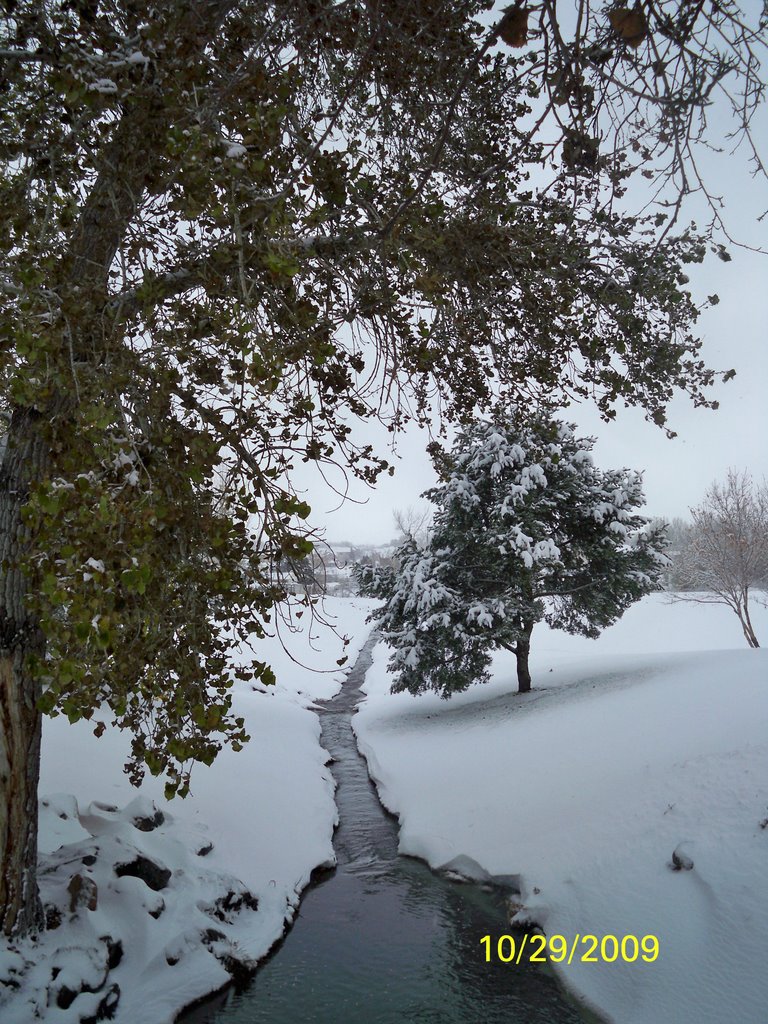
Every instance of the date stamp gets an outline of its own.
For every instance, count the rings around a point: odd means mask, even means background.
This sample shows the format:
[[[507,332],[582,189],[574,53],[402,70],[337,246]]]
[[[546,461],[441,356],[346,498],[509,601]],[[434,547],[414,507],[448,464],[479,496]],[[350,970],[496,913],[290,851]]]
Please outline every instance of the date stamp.
[[[526,959],[531,963],[563,963],[570,964],[574,962],[590,963],[639,962],[651,963],[658,959],[660,950],[659,937],[650,934],[639,937],[634,935],[615,936],[609,934],[601,937],[591,934],[577,934],[571,939],[559,934],[548,936],[538,933],[527,933],[517,937],[507,934],[501,935],[496,939],[489,934],[482,937],[479,944],[485,948],[485,963],[498,962],[518,965]]]

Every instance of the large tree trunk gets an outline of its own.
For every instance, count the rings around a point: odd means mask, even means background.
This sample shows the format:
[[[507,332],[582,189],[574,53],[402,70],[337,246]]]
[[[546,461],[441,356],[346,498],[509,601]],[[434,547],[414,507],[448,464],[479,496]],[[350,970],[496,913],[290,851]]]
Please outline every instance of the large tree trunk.
[[[518,687],[518,693],[526,693],[530,691],[531,687],[531,677],[529,669],[530,639],[533,626],[532,622],[525,621],[520,635],[516,643],[515,654],[516,652]]]
[[[43,653],[40,632],[25,606],[26,579],[16,565],[30,539],[21,519],[21,510],[28,496],[29,482],[45,475],[49,451],[37,427],[38,414],[29,410],[15,410],[2,447],[0,473],[0,932],[6,936],[28,934],[42,926],[42,910],[38,893],[36,873],[37,847],[37,790],[39,774],[41,715],[36,706],[38,687],[27,666],[28,655]]]
[[[37,790],[39,771],[41,716],[35,705],[35,686],[23,667],[24,653],[21,649],[16,656],[3,655],[0,661],[0,931],[7,937],[35,932],[42,926],[42,911],[37,886]]]

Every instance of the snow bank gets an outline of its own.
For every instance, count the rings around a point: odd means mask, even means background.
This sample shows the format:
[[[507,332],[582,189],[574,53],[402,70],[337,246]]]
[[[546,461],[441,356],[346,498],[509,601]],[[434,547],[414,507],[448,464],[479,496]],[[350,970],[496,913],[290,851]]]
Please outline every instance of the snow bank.
[[[61,923],[38,944],[0,952],[0,979],[21,987],[7,997],[0,1014],[3,1024],[26,1024],[38,1013],[49,1022],[73,1022],[114,1009],[117,1024],[163,1024],[191,1001],[225,984],[235,963],[254,965],[282,934],[315,867],[333,863],[332,833],[337,813],[313,701],[333,696],[369,632],[364,620],[371,602],[334,598],[326,600],[326,612],[336,617],[338,633],[352,637],[345,651],[340,640],[317,624],[286,640],[296,662],[273,640],[257,649],[274,667],[279,683],[263,693],[240,684],[234,695],[234,713],[244,716],[251,741],[241,752],[223,751],[211,767],[195,766],[189,798],[165,802],[161,780],[148,778],[137,793],[123,772],[129,737],[109,728],[99,740],[93,736],[93,723],[70,724],[63,718],[45,721],[41,773],[41,892],[44,902],[63,909]],[[137,862],[154,865],[145,878],[129,873]],[[349,659],[343,671],[334,664],[345,653]],[[82,986],[92,989],[63,1006]]]
[[[768,979],[763,963],[768,945],[768,890],[765,883],[768,834],[768,653],[742,648],[738,622],[727,609],[670,603],[656,594],[633,608],[597,642],[536,628],[531,648],[535,692],[522,698],[514,693],[513,658],[498,658],[494,680],[445,702],[434,696],[389,695],[385,648],[380,644],[366,682],[368,698],[354,722],[359,741],[386,805],[401,818],[400,851],[425,858],[434,868],[469,857],[491,875],[521,875],[523,909],[517,920],[538,922],[548,935],[656,935],[661,951],[655,963],[580,963],[558,968],[568,986],[618,1024],[714,1024],[726,1019],[742,1024],[763,1024],[768,1003]],[[672,853],[694,862],[691,870],[672,870]],[[768,616],[762,609],[757,630],[768,634]]]

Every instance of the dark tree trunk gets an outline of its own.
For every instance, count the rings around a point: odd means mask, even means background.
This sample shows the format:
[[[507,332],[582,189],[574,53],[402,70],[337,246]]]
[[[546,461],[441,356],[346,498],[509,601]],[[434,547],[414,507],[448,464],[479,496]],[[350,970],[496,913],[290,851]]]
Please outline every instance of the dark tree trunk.
[[[516,652],[518,687],[518,693],[526,693],[530,691],[531,687],[531,677],[529,669],[530,639],[533,626],[533,622],[524,621],[522,631],[516,643],[515,654]]]
[[[34,684],[23,669],[24,652],[21,648],[13,658],[5,654],[0,660],[0,931],[5,937],[35,933],[42,925],[42,910],[37,887],[37,791],[39,772],[41,717],[35,705],[36,696]]]
[[[48,459],[47,447],[38,428],[38,414],[28,410],[15,410],[2,447],[0,473],[0,933],[7,936],[28,934],[42,926],[42,912],[37,885],[37,790],[39,774],[41,716],[36,705],[39,687],[27,668],[27,655],[43,653],[40,632],[25,606],[26,580],[16,565],[30,538],[21,518],[21,509],[27,498],[29,482],[44,475]]]
[[[749,612],[749,597],[747,593],[743,603],[743,613],[739,615],[745,637],[749,646],[753,648],[759,648],[760,646],[752,624]]]

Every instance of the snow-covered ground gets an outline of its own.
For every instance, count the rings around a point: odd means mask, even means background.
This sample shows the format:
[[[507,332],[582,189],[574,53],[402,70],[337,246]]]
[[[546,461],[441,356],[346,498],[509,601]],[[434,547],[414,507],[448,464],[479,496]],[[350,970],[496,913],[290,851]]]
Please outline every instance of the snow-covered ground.
[[[286,639],[290,650],[302,664],[294,663],[275,640],[259,646],[259,657],[270,661],[280,682],[265,693],[241,685],[235,694],[235,712],[244,716],[251,741],[242,752],[223,751],[211,767],[195,766],[189,798],[165,802],[162,781],[148,778],[137,793],[123,772],[129,737],[112,729],[96,740],[92,723],[69,724],[63,717],[45,722],[41,774],[41,892],[44,902],[66,908],[60,924],[35,945],[0,951],[0,980],[21,986],[15,991],[0,983],[1,1024],[29,1024],[36,1016],[61,1024],[115,1009],[117,1024],[165,1024],[185,1005],[227,983],[230,957],[250,964],[261,958],[281,935],[315,866],[333,863],[332,833],[336,818],[332,779],[319,741],[320,724],[311,704],[334,695],[370,629],[363,623],[371,605],[363,600],[327,599],[326,614],[337,616],[337,631],[352,638],[347,650],[330,631],[314,628],[317,638],[310,643],[308,632]],[[349,660],[343,671],[334,662],[346,653]],[[327,670],[319,675],[305,666]]]
[[[671,603],[655,594],[634,607],[596,642],[552,632],[541,623],[534,631],[531,662],[535,692],[516,696],[513,656],[497,657],[492,680],[444,702],[434,695],[388,694],[387,649],[380,643],[365,683],[368,697],[353,723],[385,806],[400,816],[400,852],[425,858],[433,867],[474,861],[489,874],[521,876],[521,922],[536,921],[549,936],[657,936],[660,954],[654,963],[582,963],[580,942],[571,964],[557,968],[568,986],[616,1024],[722,1024],[764,1024],[768,1009],[768,651],[746,649],[736,617],[722,607]],[[756,633],[768,639],[768,611],[755,607]],[[692,869],[672,870],[674,850],[678,860]]]
[[[454,862],[469,872],[473,861],[489,874],[520,876],[522,919],[535,920],[551,935],[657,935],[661,952],[656,963],[573,963],[560,969],[567,984],[617,1024],[763,1023],[768,1005],[765,958],[768,947],[768,761],[768,654],[746,649],[735,616],[718,607],[669,603],[656,595],[634,607],[596,642],[536,627],[533,640],[534,693],[516,696],[513,657],[497,657],[492,681],[451,699],[388,694],[385,648],[380,644],[366,682],[368,698],[354,722],[385,805],[401,816],[401,849],[439,866]],[[5,990],[1,1024],[28,1024],[36,1017],[63,1024],[110,1011],[119,1024],[164,1024],[185,1004],[227,982],[229,957],[252,964],[279,938],[314,867],[332,861],[333,790],[312,701],[333,695],[343,674],[334,667],[342,645],[323,634],[312,651],[304,635],[290,645],[301,662],[332,668],[322,676],[292,662],[275,643],[268,652],[281,683],[266,694],[239,689],[236,710],[245,716],[252,741],[241,753],[224,752],[211,768],[195,768],[190,798],[166,803],[159,781],[148,779],[137,794],[122,772],[128,737],[110,731],[98,741],[87,723],[46,722],[41,785],[41,889],[45,902],[65,908],[61,923],[36,947],[0,952],[0,981],[24,980],[18,991]],[[327,606],[339,616],[338,631],[353,638],[346,652],[351,665],[369,629],[364,623],[369,601],[334,599]],[[768,611],[756,609],[757,635],[768,636]],[[671,871],[672,853],[694,862],[691,870]]]

